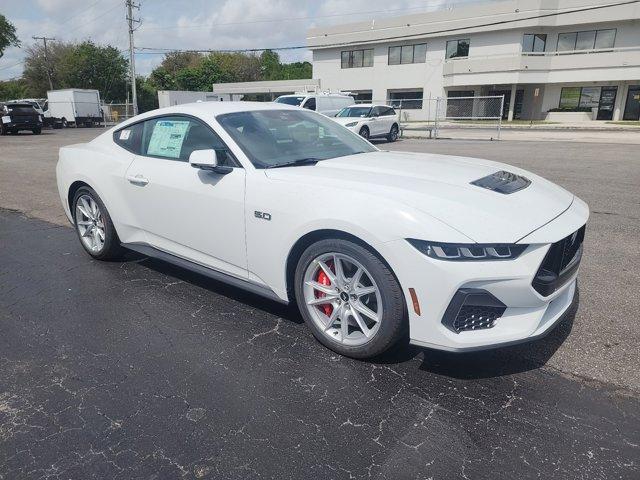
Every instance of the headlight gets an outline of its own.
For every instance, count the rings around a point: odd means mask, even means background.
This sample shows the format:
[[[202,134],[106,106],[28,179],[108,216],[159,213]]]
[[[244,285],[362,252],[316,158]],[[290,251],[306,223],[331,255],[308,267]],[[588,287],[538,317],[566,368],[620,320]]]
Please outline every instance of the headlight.
[[[346,127],[353,127],[357,125],[359,123],[357,122],[353,122],[345,124]]]
[[[511,244],[464,244],[442,243],[411,239],[406,240],[418,250],[429,257],[444,260],[454,261],[495,260],[511,260],[517,258],[529,245]]]

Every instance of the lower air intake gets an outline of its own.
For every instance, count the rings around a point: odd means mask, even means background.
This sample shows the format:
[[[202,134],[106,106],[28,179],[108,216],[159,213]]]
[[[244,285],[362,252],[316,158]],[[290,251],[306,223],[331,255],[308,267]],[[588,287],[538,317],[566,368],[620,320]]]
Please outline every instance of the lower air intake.
[[[500,307],[464,305],[460,310],[453,323],[454,329],[458,332],[473,330],[488,329],[493,327],[497,319],[501,317],[505,308]]]
[[[505,312],[506,306],[495,297],[485,290],[479,289],[464,288],[457,291],[450,303],[442,319],[442,324],[455,333],[478,330],[487,329],[494,327],[497,321]]]

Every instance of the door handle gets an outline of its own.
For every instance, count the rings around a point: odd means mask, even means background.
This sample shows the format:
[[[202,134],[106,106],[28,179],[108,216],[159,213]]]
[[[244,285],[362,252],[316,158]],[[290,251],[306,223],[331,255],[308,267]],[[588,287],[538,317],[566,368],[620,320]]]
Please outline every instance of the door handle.
[[[141,174],[134,175],[136,176],[130,175],[125,178],[131,183],[135,185],[144,186],[148,184],[149,180]]]

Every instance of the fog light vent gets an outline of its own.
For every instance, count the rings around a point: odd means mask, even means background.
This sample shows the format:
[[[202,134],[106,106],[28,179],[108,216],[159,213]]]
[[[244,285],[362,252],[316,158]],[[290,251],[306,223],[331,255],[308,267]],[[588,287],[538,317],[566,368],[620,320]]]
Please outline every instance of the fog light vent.
[[[495,297],[485,290],[477,289],[464,288],[457,291],[450,303],[442,319],[442,324],[455,333],[493,328],[497,321],[505,312],[506,306]]]

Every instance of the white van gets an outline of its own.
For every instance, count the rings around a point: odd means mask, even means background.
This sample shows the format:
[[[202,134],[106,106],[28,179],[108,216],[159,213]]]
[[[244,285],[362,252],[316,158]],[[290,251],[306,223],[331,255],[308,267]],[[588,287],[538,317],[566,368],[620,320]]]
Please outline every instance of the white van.
[[[348,106],[356,104],[354,98],[349,95],[341,93],[302,93],[298,94],[283,95],[275,99],[276,103],[288,104],[316,111],[330,117],[335,116],[339,111]]]

